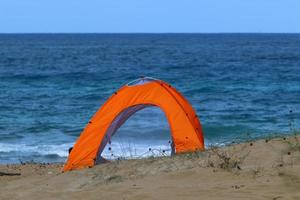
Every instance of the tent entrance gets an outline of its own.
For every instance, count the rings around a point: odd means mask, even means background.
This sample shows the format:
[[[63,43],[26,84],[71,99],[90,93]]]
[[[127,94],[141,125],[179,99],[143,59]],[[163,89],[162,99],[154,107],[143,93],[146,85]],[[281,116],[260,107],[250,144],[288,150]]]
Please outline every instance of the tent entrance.
[[[149,111],[154,111],[153,107],[154,108],[160,111],[164,116],[164,120],[167,121],[164,112],[158,107],[154,105],[150,104],[139,104],[127,108],[117,115],[108,128],[102,141],[98,149],[96,160],[96,164],[103,163],[103,157],[111,159],[135,158],[151,156],[152,155],[160,156],[169,155],[175,152],[172,140],[172,135],[170,132],[170,126],[168,126],[168,135],[169,137],[163,145],[164,149],[152,148],[151,149],[151,145],[145,145],[142,147],[136,148],[136,143],[130,143],[129,140],[120,141],[116,144],[114,140],[112,143],[112,138],[121,126],[138,111],[143,110],[142,112],[146,112],[148,116],[154,114],[161,119],[160,113],[149,113]],[[111,146],[113,142],[118,149],[117,154]],[[152,110],[146,109],[144,108],[152,108]],[[142,137],[137,134],[137,138]],[[148,144],[144,140],[144,144]],[[145,134],[143,130],[140,131]],[[137,115],[132,118],[138,117]],[[119,133],[122,134],[123,130]],[[160,132],[159,134],[164,134]],[[165,125],[162,126],[165,127]],[[153,136],[153,134],[150,135]],[[136,141],[136,139],[133,140]]]

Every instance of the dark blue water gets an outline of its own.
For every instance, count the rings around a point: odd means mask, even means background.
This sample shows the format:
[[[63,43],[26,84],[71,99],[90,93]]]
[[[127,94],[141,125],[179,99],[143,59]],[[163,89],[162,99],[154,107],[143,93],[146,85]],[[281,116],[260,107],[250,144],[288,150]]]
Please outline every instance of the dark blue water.
[[[46,162],[65,161],[67,154],[67,150],[75,141],[89,119],[109,96],[122,85],[142,75],[150,76],[167,81],[183,93],[197,111],[205,132],[206,145],[227,143],[233,140],[266,137],[276,134],[288,134],[295,129],[299,129],[300,111],[300,35],[294,34],[80,34],[76,35],[40,34],[24,35],[0,35],[0,163],[6,163],[30,160]],[[139,153],[150,147],[166,145],[169,139],[169,127],[163,113],[158,109],[146,109],[138,113],[128,121],[117,133],[115,140],[123,144],[131,143]]]

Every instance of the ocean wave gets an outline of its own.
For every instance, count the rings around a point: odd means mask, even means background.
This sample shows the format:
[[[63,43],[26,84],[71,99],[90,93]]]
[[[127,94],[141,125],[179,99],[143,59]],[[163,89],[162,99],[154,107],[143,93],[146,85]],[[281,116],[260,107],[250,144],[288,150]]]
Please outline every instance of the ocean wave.
[[[86,123],[111,94],[124,84],[129,82],[141,75],[151,76],[167,81],[181,92],[196,110],[203,126],[206,145],[221,145],[237,139],[244,140],[244,132],[253,137],[262,136],[266,137],[276,132],[284,133],[292,127],[299,130],[300,110],[299,98],[300,90],[299,83],[300,35],[247,35],[196,35],[156,35],[57,35],[11,35],[1,36],[0,63],[0,162],[4,163],[13,161],[34,159],[38,161],[63,162],[68,155],[68,149],[78,137]],[[113,138],[134,141],[138,154],[148,152],[150,148],[160,149],[159,144],[167,144],[171,136],[168,121],[162,111],[153,107],[136,113],[121,127]],[[122,151],[118,152],[114,146],[114,154],[122,154]]]
[[[17,158],[21,159],[37,161],[41,161],[41,160],[53,162],[53,160],[59,160],[63,163],[68,156],[68,149],[74,145],[74,143],[69,143],[54,145],[40,145],[14,144],[0,143],[0,155],[4,156],[2,161],[6,163],[11,162],[16,162],[19,160]],[[125,159],[138,159],[142,158],[153,157],[170,156],[172,151],[170,144],[162,144],[154,143],[150,144],[134,143],[129,142],[123,143],[119,142],[115,142],[107,145],[101,155],[105,158],[110,160]],[[214,143],[208,140],[205,144],[206,148],[213,146],[223,146],[227,144],[223,143]]]
[[[0,143],[0,153],[10,153],[19,154],[17,153],[24,154],[29,154],[36,155],[36,154],[45,156],[48,155],[57,155],[60,157],[67,157],[68,155],[68,149],[74,145],[74,143],[68,143],[56,145],[44,144],[38,145],[20,144]]]

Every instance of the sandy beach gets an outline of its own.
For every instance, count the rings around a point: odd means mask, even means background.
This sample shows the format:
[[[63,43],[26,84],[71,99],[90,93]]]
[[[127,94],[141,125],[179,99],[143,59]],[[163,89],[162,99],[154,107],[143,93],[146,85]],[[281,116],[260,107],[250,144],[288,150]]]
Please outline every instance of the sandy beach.
[[[62,173],[62,164],[24,164],[0,165],[0,199],[30,199],[34,200],[41,199],[137,199],[245,199],[300,199],[300,136],[294,136],[253,141],[240,144],[233,144],[229,146],[220,148],[211,148],[205,152],[176,155],[172,157],[150,158],[139,160],[132,160],[116,161],[91,168]]]
[[[280,1],[238,1],[202,1],[196,0],[184,1],[160,0],[146,1],[137,0],[125,1],[114,1],[84,0],[68,1],[50,0],[0,1],[0,200],[189,200],[300,200],[300,0]]]

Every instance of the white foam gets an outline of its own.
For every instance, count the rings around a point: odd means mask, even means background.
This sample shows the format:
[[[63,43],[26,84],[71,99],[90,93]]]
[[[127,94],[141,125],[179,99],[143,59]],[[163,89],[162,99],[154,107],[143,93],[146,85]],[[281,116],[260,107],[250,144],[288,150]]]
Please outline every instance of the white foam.
[[[147,144],[139,143],[137,144],[129,142],[125,143],[117,142],[112,143],[107,145],[102,153],[102,156],[108,159],[117,159],[121,158],[124,159],[143,158],[153,156],[155,157],[160,156],[167,156],[171,155],[171,148],[169,144],[165,144],[161,145],[157,144]],[[56,144],[58,145],[52,144],[45,144],[35,145],[25,144],[21,143],[21,144],[0,143],[0,153],[11,153],[19,155],[25,154],[30,155],[36,155],[36,154],[44,156],[45,155],[57,155],[64,158],[68,157],[68,149],[74,145],[74,143]],[[224,146],[224,143],[214,143],[206,142],[205,146],[208,148],[213,144],[213,146]]]
[[[171,149],[170,145],[164,145],[150,144],[152,145],[141,144],[125,143],[127,144],[117,143],[113,143],[109,145],[107,145],[102,153],[102,156],[108,159],[112,159],[125,158],[125,159],[132,158],[141,158],[153,156],[155,157],[158,156],[169,156],[171,153]]]
[[[23,153],[29,154],[33,154],[46,155],[55,154],[61,157],[67,157],[68,155],[68,148],[74,145],[74,143],[68,143],[56,145],[50,145],[44,144],[38,145],[20,144],[16,144],[0,143],[0,153],[2,152],[7,153],[14,152],[22,154]]]

